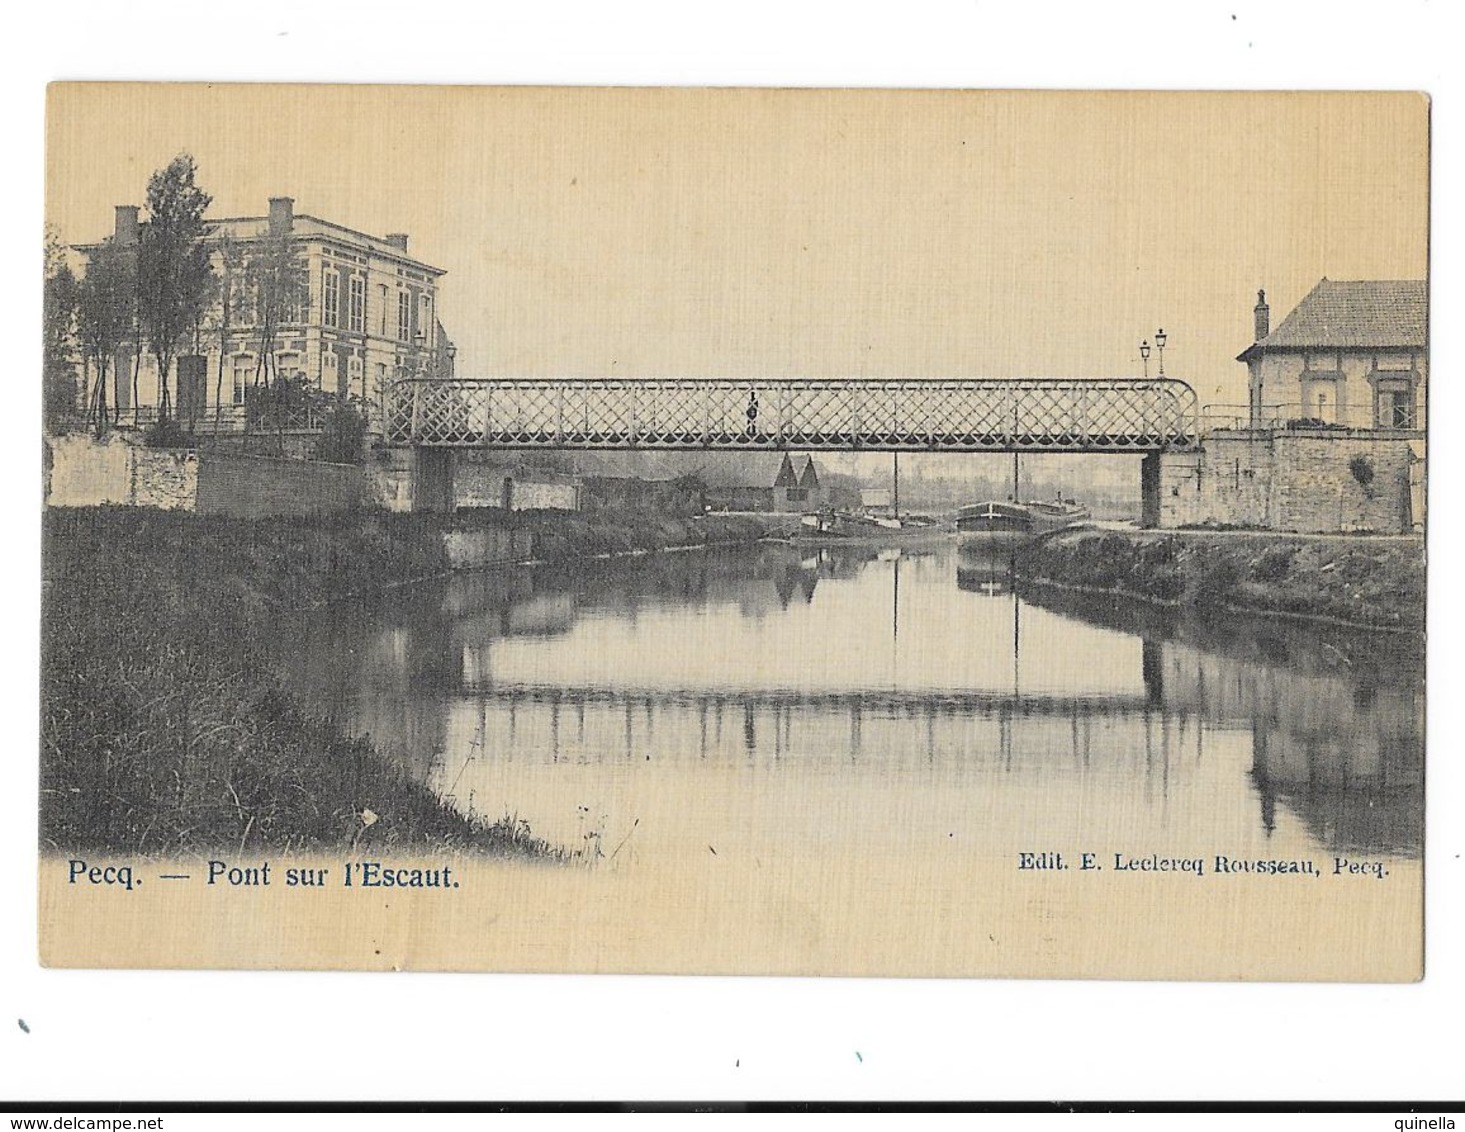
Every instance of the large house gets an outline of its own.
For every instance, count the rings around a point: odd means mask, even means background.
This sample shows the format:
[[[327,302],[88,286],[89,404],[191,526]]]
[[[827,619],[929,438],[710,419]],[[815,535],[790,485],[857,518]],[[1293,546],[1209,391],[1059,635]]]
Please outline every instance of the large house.
[[[237,265],[251,246],[269,236],[286,236],[296,249],[308,283],[305,301],[289,314],[275,334],[269,376],[299,377],[316,389],[355,398],[364,408],[373,431],[380,429],[386,388],[396,378],[451,372],[454,349],[437,317],[438,285],[445,271],[409,255],[407,234],[372,235],[296,211],[291,197],[270,198],[268,215],[209,220],[206,236],[218,280],[231,279],[229,260],[236,264],[228,291],[223,286],[194,343],[177,359],[172,377],[177,416],[201,427],[243,428],[246,392],[259,381],[264,367],[254,306],[242,292]],[[156,364],[145,348],[139,358],[130,343],[115,358],[115,387],[108,396],[122,422],[147,420],[160,397]],[[137,205],[116,207],[113,243],[124,248],[137,246],[143,230]],[[223,295],[231,295],[228,317],[224,318]],[[79,248],[88,254],[96,245]]]
[[[1254,309],[1255,342],[1236,358],[1249,366],[1250,412],[1252,427],[1267,427],[1270,423],[1319,424],[1371,430],[1424,430],[1427,376],[1427,289],[1424,281],[1335,281],[1323,278],[1274,330],[1270,328],[1270,310],[1263,290]]]
[[[1308,532],[1401,532],[1422,529],[1425,519],[1425,425],[1427,390],[1427,285],[1422,281],[1334,281],[1323,278],[1273,331],[1264,291],[1254,307],[1254,342],[1237,357],[1249,370],[1249,421],[1207,429],[1197,451],[1164,453],[1146,485],[1144,523],[1158,526],[1221,525]]]

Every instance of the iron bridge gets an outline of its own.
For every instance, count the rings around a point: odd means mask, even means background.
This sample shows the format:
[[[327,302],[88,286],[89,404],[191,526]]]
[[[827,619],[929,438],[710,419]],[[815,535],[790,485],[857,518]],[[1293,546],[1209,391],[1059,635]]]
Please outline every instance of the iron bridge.
[[[1197,396],[1184,380],[1167,379],[510,379],[454,377],[405,379],[390,386],[386,407],[386,438],[392,444],[439,448],[570,449],[973,451],[1132,452],[1189,449],[1197,444]]]

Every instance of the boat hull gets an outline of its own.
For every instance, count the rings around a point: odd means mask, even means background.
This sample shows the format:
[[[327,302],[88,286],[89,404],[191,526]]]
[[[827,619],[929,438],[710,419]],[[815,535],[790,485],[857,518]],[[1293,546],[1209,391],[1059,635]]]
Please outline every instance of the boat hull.
[[[958,544],[962,548],[999,550],[1010,547],[1016,547],[1032,539],[1033,531],[1022,529],[974,529],[958,530],[957,538]]]
[[[1034,532],[1032,515],[1023,505],[1007,502],[989,501],[962,509],[956,523],[959,541],[963,544],[997,545],[1019,542],[1031,537]]]
[[[964,543],[990,544],[1004,542],[1017,542],[1086,521],[1090,514],[1087,508],[1075,505],[1047,504],[1030,504],[991,501],[963,508],[956,523],[959,539]]]

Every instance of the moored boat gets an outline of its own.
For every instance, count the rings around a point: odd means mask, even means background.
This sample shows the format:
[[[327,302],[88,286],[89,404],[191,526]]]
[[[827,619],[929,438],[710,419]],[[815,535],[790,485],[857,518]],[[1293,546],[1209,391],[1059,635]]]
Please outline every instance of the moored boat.
[[[963,540],[989,540],[1012,541],[1024,539],[1086,521],[1091,516],[1088,508],[1071,500],[1051,503],[1037,502],[987,501],[962,508],[958,513],[957,530]]]
[[[1092,516],[1088,507],[1073,500],[1061,500],[1056,502],[1031,501],[1025,504],[1033,518],[1034,533],[1041,533],[1066,527],[1086,521]]]
[[[868,515],[830,509],[803,515],[799,527],[791,537],[798,542],[821,543],[857,541],[883,544],[938,540],[947,534],[935,521],[923,516],[908,516],[901,518]]]
[[[956,524],[958,534],[962,541],[977,539],[996,541],[1012,541],[1029,538],[1033,533],[1031,513],[1022,504],[1010,502],[986,501],[961,508],[958,513]]]

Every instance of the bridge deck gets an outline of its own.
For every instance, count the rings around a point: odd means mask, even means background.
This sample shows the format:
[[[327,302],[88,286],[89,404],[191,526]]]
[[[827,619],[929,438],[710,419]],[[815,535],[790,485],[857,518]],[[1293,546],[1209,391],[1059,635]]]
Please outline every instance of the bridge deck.
[[[1172,379],[970,379],[964,380],[840,379],[563,379],[430,378],[404,380],[391,387],[387,409],[387,439],[396,444],[448,448],[493,447],[500,448],[745,450],[749,449],[977,451],[1139,452],[1193,448],[1197,438],[1197,397],[1185,382]]]

